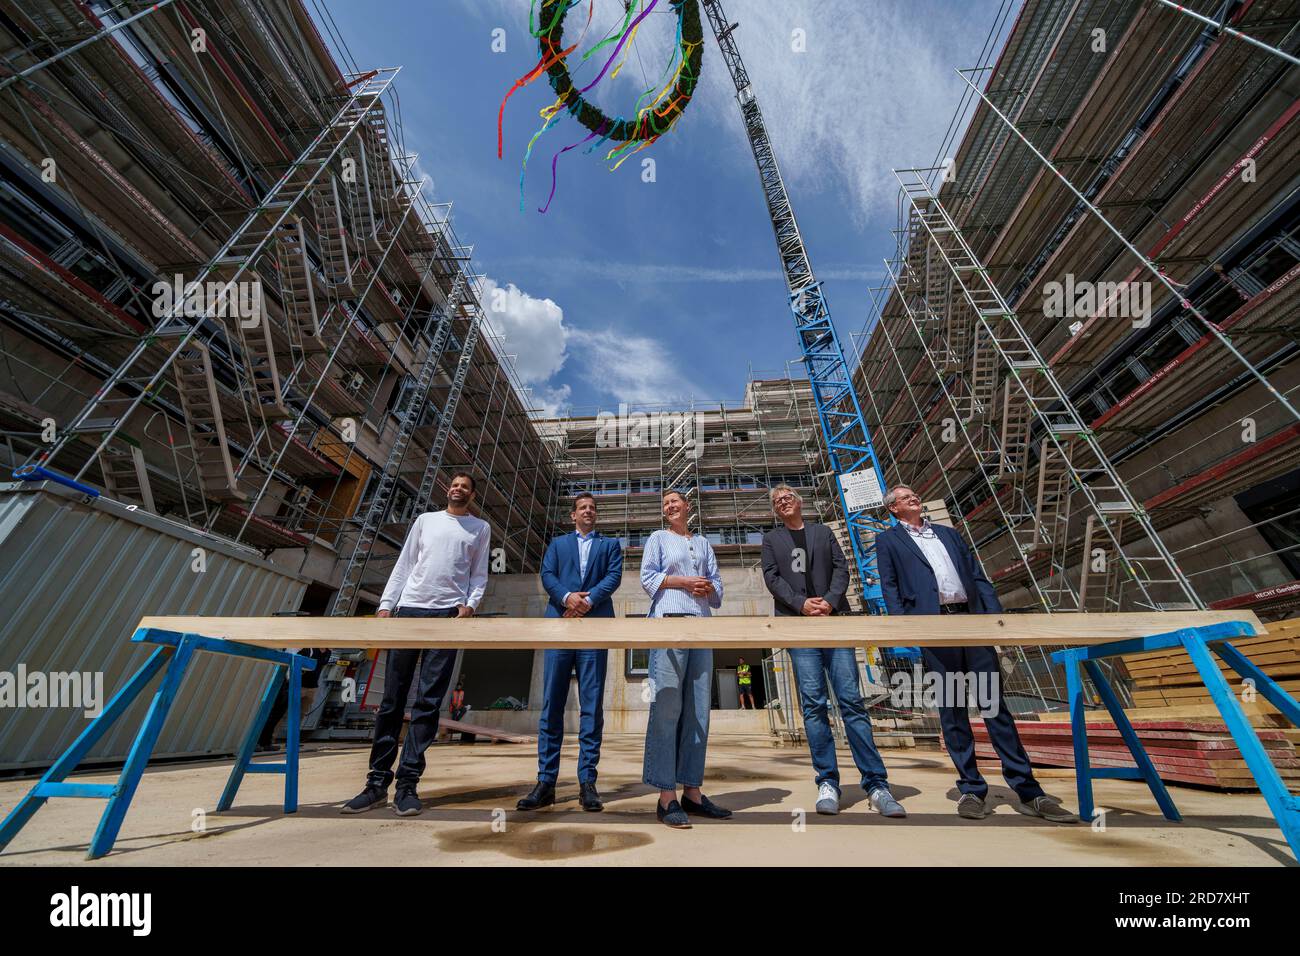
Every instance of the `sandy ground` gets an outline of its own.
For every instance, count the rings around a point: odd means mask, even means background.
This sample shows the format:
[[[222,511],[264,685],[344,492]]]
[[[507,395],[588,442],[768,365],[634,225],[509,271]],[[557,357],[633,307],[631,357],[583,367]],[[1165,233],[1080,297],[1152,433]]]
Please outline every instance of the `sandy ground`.
[[[1058,826],[1014,812],[1015,799],[994,769],[989,776],[995,813],[983,821],[965,821],[955,815],[954,771],[943,752],[920,749],[884,751],[893,790],[909,811],[907,820],[888,820],[872,812],[851,770],[847,775],[841,815],[817,816],[811,767],[806,748],[774,745],[769,737],[715,737],[710,743],[706,794],[737,813],[730,821],[700,821],[690,831],[673,831],[656,822],[652,792],[640,780],[642,740],[638,734],[606,737],[599,783],[607,806],[603,813],[586,813],[577,806],[576,743],[565,745],[557,806],[528,815],[513,808],[534,779],[536,754],[533,745],[448,743],[432,747],[421,791],[423,814],[399,819],[387,806],[358,816],[340,816],[338,807],[362,788],[367,750],[339,745],[303,754],[299,813],[283,815],[281,776],[247,775],[232,811],[212,813],[229,771],[230,761],[158,767],[145,774],[112,854],[96,862],[83,857],[104,803],[97,799],[56,799],[45,805],[0,857],[0,865],[486,865],[549,864],[666,865],[670,864],[755,865],[1296,865],[1261,796],[1171,787],[1185,822],[1164,821],[1144,784],[1102,780],[1095,788],[1106,826]],[[1076,810],[1072,772],[1046,769],[1039,776],[1046,789]],[[31,780],[0,781],[0,814],[7,813],[32,784]],[[113,782],[115,773],[76,777],[81,782]],[[840,769],[851,768],[848,752],[841,750]]]

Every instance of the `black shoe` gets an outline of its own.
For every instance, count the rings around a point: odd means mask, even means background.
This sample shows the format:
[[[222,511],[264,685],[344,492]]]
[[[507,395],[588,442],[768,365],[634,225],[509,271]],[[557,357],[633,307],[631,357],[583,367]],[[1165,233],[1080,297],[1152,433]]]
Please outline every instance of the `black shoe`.
[[[579,800],[580,804],[584,810],[595,812],[603,810],[603,804],[594,781],[580,784],[580,793]]]
[[[402,816],[411,816],[418,815],[422,810],[422,803],[414,789],[404,789],[397,792],[393,805],[395,813]]]
[[[368,785],[363,791],[342,807],[341,812],[347,814],[354,814],[364,812],[387,803],[387,789]]]
[[[693,827],[678,801],[674,799],[665,807],[662,803],[657,801],[656,807],[657,819],[672,828],[685,829]]]
[[[681,802],[682,806],[686,813],[716,819],[726,819],[732,817],[732,811],[719,807],[701,793],[701,801],[697,803],[683,795]]]
[[[523,811],[530,811],[555,804],[555,791],[553,783],[539,781],[530,793],[517,802],[517,809]]]

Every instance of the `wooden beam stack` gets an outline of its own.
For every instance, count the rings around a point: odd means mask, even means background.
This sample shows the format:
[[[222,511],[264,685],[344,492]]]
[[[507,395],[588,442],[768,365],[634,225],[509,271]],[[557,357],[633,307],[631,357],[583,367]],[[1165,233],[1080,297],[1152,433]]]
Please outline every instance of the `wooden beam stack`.
[[[1221,722],[1197,720],[1137,720],[1133,726],[1163,781],[1209,786],[1223,790],[1258,790],[1255,781],[1230,733]],[[1072,732],[1068,721],[1018,721],[1018,732],[1032,763],[1037,766],[1074,767]],[[1087,726],[1090,765],[1095,768],[1136,766],[1113,721],[1088,721]],[[1293,789],[1300,780],[1300,759],[1293,744],[1280,729],[1261,729],[1256,732],[1280,775]],[[997,758],[982,720],[971,720],[978,758],[996,765]]]
[[[1174,716],[1167,709],[1178,708],[1180,717],[1197,716],[1218,716],[1205,686],[1186,652],[1178,649],[1124,657],[1123,662],[1133,682],[1133,700],[1140,715],[1149,718]],[[1300,696],[1300,618],[1267,624],[1268,633],[1257,637],[1234,640],[1233,645],[1277,682],[1291,696]],[[1253,719],[1257,726],[1289,728],[1293,742],[1300,742],[1300,732],[1291,727],[1270,704],[1257,694],[1243,698],[1243,679],[1216,655],[1216,662],[1240,701],[1257,706],[1259,716]]]
[[[1164,781],[1203,785],[1225,790],[1256,790],[1255,782],[1188,654],[1181,649],[1123,656],[1122,663],[1131,678],[1135,708],[1125,711]],[[1283,779],[1294,789],[1300,779],[1300,731],[1257,693],[1243,697],[1243,679],[1215,654],[1215,659]],[[1233,645],[1295,697],[1300,691],[1300,618],[1267,624],[1268,634],[1231,641]],[[1029,756],[1035,765],[1074,767],[1069,714],[1056,712],[1037,715],[1038,720],[1018,720],[1019,731]],[[1134,766],[1129,752],[1104,709],[1090,710],[1087,725],[1090,759],[1094,767]],[[972,721],[979,759],[997,760],[981,721]]]

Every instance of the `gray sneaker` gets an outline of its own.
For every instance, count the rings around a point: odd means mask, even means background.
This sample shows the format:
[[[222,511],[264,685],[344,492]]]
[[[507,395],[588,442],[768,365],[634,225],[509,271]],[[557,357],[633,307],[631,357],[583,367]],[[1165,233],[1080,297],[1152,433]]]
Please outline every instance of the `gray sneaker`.
[[[889,790],[883,787],[877,787],[870,792],[869,801],[872,807],[883,816],[890,818],[904,818],[908,815],[902,805],[894,798]]]
[[[960,816],[967,819],[984,819],[988,813],[984,800],[979,796],[967,793],[962,795],[957,804],[957,811]]]
[[[827,815],[836,815],[839,811],[839,792],[833,784],[828,781],[822,783],[819,788],[816,809],[817,813]]]
[[[1044,794],[1027,802],[1021,801],[1015,806],[1018,811],[1027,815],[1039,817],[1055,823],[1067,823],[1071,824],[1079,822],[1078,816],[1065,809],[1056,798]]]

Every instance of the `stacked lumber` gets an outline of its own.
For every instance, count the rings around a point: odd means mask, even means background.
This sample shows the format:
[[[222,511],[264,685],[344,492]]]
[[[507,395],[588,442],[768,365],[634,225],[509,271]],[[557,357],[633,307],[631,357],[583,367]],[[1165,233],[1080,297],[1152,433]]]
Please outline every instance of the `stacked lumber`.
[[[1144,711],[1157,711],[1162,708],[1212,705],[1209,693],[1187,653],[1180,649],[1125,656],[1122,660],[1133,682],[1133,700],[1136,707]],[[1268,624],[1268,634],[1232,641],[1233,646],[1272,678],[1292,697],[1300,695],[1300,618]],[[1242,701],[1243,679],[1215,654],[1215,660],[1238,698]],[[1277,710],[1256,694],[1255,702],[1265,714],[1276,714]]]
[[[1125,712],[1164,781],[1202,785],[1227,790],[1254,790],[1258,788],[1188,654],[1180,648],[1125,656],[1121,660],[1131,679],[1134,708]],[[1300,779],[1300,729],[1295,728],[1257,692],[1243,695],[1243,679],[1216,655],[1212,655],[1282,778],[1294,789]],[[1267,624],[1268,633],[1230,643],[1293,696],[1300,696],[1300,618]],[[1069,713],[1053,712],[1018,722],[1019,732],[1034,765],[1074,767]],[[1087,726],[1090,760],[1093,767],[1131,767],[1135,765],[1117,730],[1103,709],[1090,712]],[[982,723],[972,722],[979,759],[997,760]]]
[[[1224,790],[1255,790],[1259,789],[1232,736],[1222,722],[1187,720],[1147,720],[1134,721],[1134,728],[1163,781],[1209,786]],[[1037,766],[1075,767],[1071,726],[1067,721],[1018,721],[1019,735],[1032,763]],[[1094,768],[1136,766],[1114,722],[1099,720],[1086,723],[1090,765]],[[1300,783],[1300,758],[1292,741],[1279,729],[1264,729],[1255,731],[1274,765],[1292,790]],[[997,758],[982,720],[972,720],[977,758],[996,764]]]

